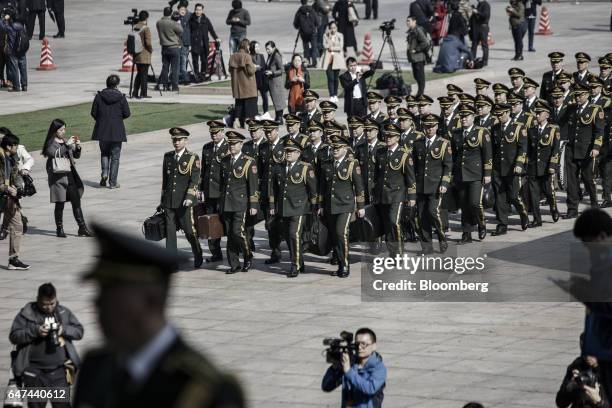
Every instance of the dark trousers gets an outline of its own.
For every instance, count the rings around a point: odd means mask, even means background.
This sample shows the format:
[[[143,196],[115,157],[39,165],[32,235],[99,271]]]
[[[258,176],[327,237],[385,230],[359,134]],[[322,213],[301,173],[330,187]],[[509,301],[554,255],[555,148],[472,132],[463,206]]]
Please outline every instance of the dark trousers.
[[[316,66],[318,54],[318,50],[316,42],[317,40],[316,32],[312,34],[308,35],[304,34],[305,33],[300,32],[300,36],[302,40],[302,42],[304,53],[304,58],[310,61],[311,65]]]
[[[271,252],[271,258],[276,258],[281,259],[281,254],[280,245],[282,241],[282,235],[283,237],[282,228],[282,218],[278,215],[271,216],[267,210],[266,212],[266,222],[268,234],[269,245]]]
[[[482,48],[483,54],[483,59],[482,57],[483,64],[488,65],[488,56],[489,52],[488,39],[489,27],[486,25],[481,25],[476,28],[475,31],[471,49],[473,58],[476,59],[478,46],[480,44]]]
[[[371,15],[373,15],[373,19],[377,19],[378,17],[378,0],[366,0],[364,1],[365,5],[365,19],[370,19]]]
[[[512,27],[511,30],[514,43],[515,53],[515,57],[521,57],[523,54],[523,39],[525,34],[526,28],[526,23],[524,22],[515,27]]]
[[[180,48],[176,47],[173,48],[165,47],[162,50],[162,70],[157,84],[163,84],[167,88],[172,87],[172,90],[178,90],[178,79],[180,56]]]
[[[207,75],[208,65],[208,53],[202,53],[200,54],[191,52],[192,56],[193,72],[197,79],[198,79]]]
[[[21,56],[10,56],[8,62],[8,77],[11,81],[14,89],[22,89],[27,86],[28,82],[27,71],[27,62],[26,55]]]
[[[363,97],[359,99],[353,99],[352,101],[351,112],[347,112],[347,116],[353,116],[362,117],[366,115],[367,113],[367,109],[365,101]]]
[[[300,270],[304,268],[302,235],[307,215],[282,217],[281,221],[283,233],[286,242],[289,249],[291,264],[293,268]]]
[[[529,194],[530,200],[530,205],[534,221],[541,223],[542,221],[540,207],[540,197],[543,192],[550,204],[550,211],[552,213],[557,211],[555,189],[553,184],[554,182],[554,175],[546,175],[544,176],[529,176],[528,179]]]
[[[502,176],[494,174],[493,177],[493,184],[496,202],[496,216],[499,224],[506,226],[508,225],[508,220],[511,210],[511,204],[515,207],[518,213],[523,217],[527,217],[527,211],[519,193],[521,186],[521,176]]]
[[[262,196],[259,203],[260,209],[255,217],[247,216],[247,230],[249,238],[249,245],[252,251],[254,247],[255,225],[270,216],[269,213],[269,206],[267,197],[263,198]],[[267,223],[265,223],[266,227],[267,230]]]
[[[64,0],[54,0],[52,9],[54,12],[56,17],[56,21],[58,29],[58,34],[63,35],[65,34],[65,28],[64,5]]]
[[[534,38],[535,30],[536,18],[535,16],[532,18],[527,18],[528,43],[528,49],[530,50],[534,49]]]
[[[567,205],[568,211],[578,211],[580,180],[581,178],[586,191],[590,198],[591,206],[597,206],[597,198],[596,187],[594,179],[594,172],[596,164],[596,160],[592,158],[586,159],[574,159],[573,146],[567,146],[565,150],[565,171],[567,179]]]
[[[45,37],[45,14],[46,10],[42,9],[44,10],[34,11],[30,10],[28,14],[27,21],[27,32],[30,40],[33,36],[34,29],[36,17],[38,17],[39,25],[39,38],[41,39]]]
[[[67,381],[65,367],[62,366],[54,370],[43,370],[28,368],[27,367],[22,377],[25,388],[65,388],[67,393],[70,386]],[[51,402],[52,408],[70,408],[71,405],[68,399],[68,402]],[[47,401],[43,402],[28,402],[28,408],[45,408],[47,405]]]
[[[600,173],[601,177],[601,181],[603,192],[602,194],[604,199],[610,200],[610,198],[612,191],[612,156],[601,157],[600,154],[599,165]]]
[[[209,198],[207,197],[205,201],[205,208],[206,214],[220,214],[220,198]],[[221,239],[209,239],[208,242],[209,251],[213,257],[222,257],[221,243]]]
[[[332,69],[332,64],[329,64],[326,70],[327,84],[328,90],[330,97],[337,96],[338,90],[339,80],[339,76],[340,70],[336,70]]]
[[[227,237],[227,246],[226,248],[228,261],[231,268],[236,268],[240,267],[239,255],[242,253],[245,261],[252,259],[252,254],[249,245],[249,238],[246,229],[246,212],[223,212],[223,220]]]
[[[461,208],[461,216],[462,232],[473,232],[476,226],[485,227],[484,209],[482,203],[483,186],[481,181],[471,181],[467,182],[461,182],[455,185],[455,189],[459,208]]]
[[[437,194],[417,194],[417,200],[419,235],[421,238],[423,250],[432,249],[432,227],[435,228],[439,242],[447,241],[443,229],[442,220],[440,214],[440,207],[443,195]]]
[[[262,104],[262,113],[266,113],[268,111],[269,107],[268,90],[265,90],[259,89],[259,92],[261,96]]]
[[[416,97],[419,97],[423,95],[425,87],[425,69],[424,71],[425,62],[416,62],[411,64],[412,68],[413,76],[417,84],[418,88],[417,92]]]
[[[385,231],[385,239],[390,258],[399,254],[402,255],[403,241],[401,230],[401,224],[402,202],[386,204],[379,204],[379,214],[381,215]]]
[[[332,246],[336,251],[338,258],[339,266],[347,268],[350,266],[349,261],[349,226],[352,213],[342,213],[338,214],[330,214],[325,217],[327,217],[328,229],[331,234],[332,242]]]
[[[176,237],[177,226],[185,232],[185,236],[191,246],[194,256],[201,256],[202,252],[200,244],[197,235],[195,223],[194,221],[193,206],[187,207],[182,206],[178,208],[164,208],[166,221],[166,248],[175,251],[177,250],[177,235]]]
[[[68,186],[66,190],[66,200],[70,202],[72,207],[74,217],[80,227],[85,225],[83,216],[81,208],[81,200],[75,180],[72,173],[68,173]],[[56,202],[55,204],[54,215],[56,226],[63,226],[63,214],[65,202]]]
[[[120,157],[122,146],[122,142],[111,142],[99,141],[99,146],[101,154],[101,177],[108,177],[110,186],[114,186],[117,185],[117,180],[120,161]]]
[[[148,82],[148,78],[149,64],[136,64],[137,69],[137,73],[135,78],[133,90],[133,96],[138,97],[138,96],[143,97],[147,97]]]
[[[4,81],[6,77],[6,79],[10,80],[10,75],[7,71],[7,75],[5,77],[5,68],[8,68],[9,57],[4,54],[3,50],[0,50],[0,80]]]

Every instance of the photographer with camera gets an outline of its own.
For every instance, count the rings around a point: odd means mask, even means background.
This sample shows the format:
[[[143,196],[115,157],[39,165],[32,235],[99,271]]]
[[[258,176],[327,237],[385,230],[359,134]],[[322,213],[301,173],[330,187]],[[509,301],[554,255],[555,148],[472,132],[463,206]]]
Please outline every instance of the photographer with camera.
[[[342,384],[342,400],[341,407],[364,408],[377,408],[382,406],[384,396],[383,392],[385,385],[387,371],[380,355],[376,351],[376,335],[370,328],[360,328],[355,334],[355,343],[351,333],[342,332],[339,339],[325,339],[323,344],[329,346],[327,353],[327,361],[333,364],[326,372],[322,382],[322,391],[330,392]]]
[[[76,372],[80,365],[80,360],[73,341],[82,339],[84,331],[83,327],[72,312],[67,308],[59,304],[55,287],[50,283],[44,283],[38,289],[37,301],[28,303],[24,306],[14,319],[9,336],[11,343],[17,346],[17,353],[12,362],[12,369],[15,376],[26,387],[38,387],[67,388],[73,384]],[[53,408],[70,408],[70,402],[52,402]],[[28,402],[28,408],[34,408],[45,407],[47,402]]]
[[[163,85],[166,91],[178,92],[179,89],[178,84],[180,56],[180,51],[182,44],[182,37],[183,29],[178,19],[178,13],[174,14],[169,6],[163,9],[163,17],[157,21],[156,26],[162,50],[162,70],[157,83],[156,91]]]
[[[608,408],[609,404],[604,389],[601,385],[598,361],[596,357],[590,356],[576,358],[568,367],[567,371],[556,397],[556,405],[560,408]]]
[[[424,68],[426,60],[426,53],[431,45],[429,38],[423,27],[417,24],[417,17],[412,14],[407,17],[407,25],[408,29],[407,34],[407,57],[412,67],[412,71],[414,78],[417,83],[418,89],[416,96],[417,98],[423,95],[425,88],[425,73]]]

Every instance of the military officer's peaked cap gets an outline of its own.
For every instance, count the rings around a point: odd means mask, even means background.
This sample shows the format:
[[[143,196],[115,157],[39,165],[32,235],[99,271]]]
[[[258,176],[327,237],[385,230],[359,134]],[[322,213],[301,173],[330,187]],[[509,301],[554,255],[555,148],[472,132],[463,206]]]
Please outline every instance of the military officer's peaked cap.
[[[422,95],[416,99],[419,106],[422,106],[432,104],[434,103],[434,101],[430,96],[426,95]]]
[[[312,90],[308,89],[303,92],[303,96],[305,101],[307,101],[318,100],[320,96],[319,95],[318,93]]]
[[[583,52],[579,52],[575,54],[575,58],[577,62],[589,62],[591,61],[591,57],[587,54]]]
[[[438,116],[434,114],[428,114],[423,117],[421,123],[426,127],[431,127],[435,126],[439,124],[439,116]]]
[[[182,128],[178,127],[174,127],[169,129],[169,135],[170,133],[172,139],[188,138],[191,134],[186,130]]]
[[[383,96],[378,93],[373,91],[368,91],[367,94],[368,102],[379,102],[383,100]]]
[[[475,101],[475,98],[471,95],[466,93],[463,93],[458,95],[458,97],[462,104],[466,104],[473,105]]]
[[[227,138],[227,140],[229,144],[233,144],[241,142],[244,142],[245,138],[242,134],[236,131],[232,130],[225,132],[225,134]]]
[[[405,101],[407,106],[409,107],[411,106],[415,106],[417,105],[417,101],[415,97],[413,95],[409,95],[405,97]]]
[[[591,75],[588,80],[588,83],[589,87],[594,88],[601,87],[604,85],[603,81],[599,77],[595,75]]]
[[[246,122],[248,126],[248,130],[251,131],[255,131],[259,129],[263,128],[263,124],[261,121],[250,119],[249,118]]]
[[[326,122],[324,130],[327,135],[341,135],[344,129],[344,126],[334,121],[332,122]]]
[[[558,87],[554,87],[551,91],[551,96],[554,98],[564,97],[565,93],[565,92],[562,88]]]
[[[457,85],[451,84],[449,84],[446,86],[448,95],[460,94],[463,93],[463,90],[459,87]]]
[[[397,115],[400,120],[410,119],[414,119],[414,118],[413,114],[407,109],[402,107],[397,109]]]
[[[510,104],[524,103],[524,98],[520,95],[514,92],[512,92],[508,95],[507,99]]]
[[[560,83],[567,83],[572,81],[572,77],[568,73],[564,72],[562,72],[557,76],[556,81]]]
[[[612,52],[607,53],[604,57],[609,61],[612,62]]]
[[[459,107],[459,114],[460,116],[464,116],[475,115],[476,112],[475,111],[473,107],[467,104],[461,104]]]
[[[454,99],[450,97],[446,96],[442,96],[437,98],[441,107],[443,108],[447,108],[452,106],[454,103]]]
[[[379,123],[375,120],[371,118],[366,118],[364,126],[366,130],[374,130],[380,131],[380,127]]]
[[[307,130],[308,128],[308,131],[314,131],[318,130],[323,131],[324,129],[324,127],[322,123],[316,120],[312,119],[308,122]]]
[[[508,70],[508,76],[509,74],[510,78],[519,77],[523,77],[525,76],[525,72],[521,69],[517,67],[513,67]]]
[[[606,57],[601,57],[598,59],[598,63],[600,67],[605,68],[612,68],[612,60],[608,59],[607,55]]]
[[[283,116],[287,125],[291,125],[295,124],[300,123],[301,120],[300,119],[297,115],[289,113]]]
[[[337,110],[338,106],[334,103],[330,101],[324,101],[320,102],[319,106],[323,112],[326,112],[333,111]]]
[[[123,232],[111,229],[95,222],[92,227],[100,249],[98,261],[92,270],[83,275],[83,280],[94,280],[99,282],[103,285],[127,283],[139,284],[154,283],[168,284],[171,273],[175,272],[181,262],[186,261],[187,257],[143,239]]]
[[[224,122],[219,120],[211,120],[205,123],[208,125],[208,126],[211,133],[216,133],[223,130],[226,126]]]
[[[266,130],[271,130],[278,129],[279,123],[275,121],[270,119],[265,119],[267,120],[263,120],[262,123],[265,131]]]
[[[287,138],[284,142],[284,149],[287,150],[299,151],[300,152],[302,151],[302,147],[296,142],[292,139],[291,138]]]
[[[493,110],[493,111],[495,115],[499,115],[505,112],[510,112],[511,108],[511,105],[507,104],[495,104]]]
[[[573,87],[573,92],[576,94],[580,94],[589,92],[589,88],[579,83],[575,83]]]
[[[352,128],[357,127],[363,126],[364,124],[364,120],[361,118],[357,116],[352,116],[348,118],[348,126]]]
[[[524,86],[527,87],[532,87],[536,88],[539,87],[539,83],[538,83],[534,80],[528,77],[525,77],[524,80]]]
[[[481,106],[485,105],[492,106],[494,105],[494,103],[492,99],[485,95],[477,95],[475,99],[475,103],[477,106]]]
[[[397,125],[390,123],[389,123],[384,126],[384,133],[385,137],[394,136],[398,136],[401,134],[401,130]]]
[[[537,99],[534,106],[534,111],[537,112],[549,112],[550,114],[551,109],[550,105],[546,101],[542,99]]]
[[[505,85],[501,83],[495,83],[492,87],[494,93],[497,94],[503,93],[507,94],[510,92],[509,88]]]
[[[400,105],[402,101],[401,98],[400,98],[396,96],[390,95],[385,98],[384,99],[385,104],[389,107],[392,107]]]
[[[490,82],[485,80],[486,79],[479,78],[475,78],[474,81],[476,88],[477,89],[481,89],[489,87],[491,84]]]
[[[564,53],[555,51],[548,54],[548,58],[553,62],[560,62],[564,59],[565,55]]]
[[[348,147],[349,143],[349,141],[345,138],[339,135],[333,135],[331,138],[331,144],[332,148],[337,148]]]

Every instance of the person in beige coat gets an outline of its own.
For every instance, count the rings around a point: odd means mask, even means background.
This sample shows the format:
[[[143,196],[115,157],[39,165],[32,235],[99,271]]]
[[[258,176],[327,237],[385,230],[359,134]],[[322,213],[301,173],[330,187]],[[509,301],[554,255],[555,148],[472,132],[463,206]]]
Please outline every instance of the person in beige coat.
[[[344,41],[343,34],[339,32],[336,22],[333,21],[328,24],[328,28],[323,39],[323,46],[325,51],[322,68],[326,70],[327,81],[328,89],[330,97],[330,101],[336,103],[338,100],[337,96],[340,70],[345,67],[344,57],[343,53]]]
[[[254,118],[257,114],[257,89],[255,73],[256,68],[249,53],[249,45],[250,43],[248,39],[243,39],[240,43],[238,51],[231,56],[228,64],[231,76],[232,94],[235,101],[235,112],[234,116],[239,118],[241,127],[244,128],[245,120]]]
[[[134,26],[134,30],[139,33],[143,47],[143,50],[135,55],[134,59],[137,69],[137,74],[134,83],[132,97],[137,99],[144,98],[150,98],[147,94],[147,79],[149,67],[151,63],[151,55],[153,51],[152,44],[152,39],[151,32],[147,24],[147,20],[149,16],[149,12],[142,10],[139,15],[140,22]]]

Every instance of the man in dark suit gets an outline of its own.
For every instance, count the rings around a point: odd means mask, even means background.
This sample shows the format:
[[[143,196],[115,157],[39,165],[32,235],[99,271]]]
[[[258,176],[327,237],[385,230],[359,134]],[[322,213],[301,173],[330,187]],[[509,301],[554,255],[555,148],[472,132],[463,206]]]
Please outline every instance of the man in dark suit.
[[[550,104],[552,101],[550,94],[552,90],[559,75],[563,70],[562,63],[565,55],[560,52],[553,52],[548,54],[550,60],[551,70],[544,73],[541,82],[540,94],[540,98],[546,101]]]
[[[588,71],[588,67],[591,60],[591,57],[587,54],[583,52],[579,52],[575,54],[575,58],[577,67],[577,71],[572,74],[572,84],[579,84],[583,86],[588,87],[588,80],[592,73]]]
[[[371,69],[367,69],[364,73],[357,65],[356,58],[350,57],[347,60],[347,71],[340,75],[339,79],[344,91],[344,110],[347,116],[366,116],[368,104],[367,97],[366,79],[374,75],[375,70]]]
[[[29,38],[32,39],[33,35],[36,17],[38,17],[39,27],[39,40],[43,40],[45,36],[45,15],[46,9],[45,0],[26,0],[27,24],[27,30]]]
[[[560,140],[564,141],[568,141],[568,125],[567,121],[565,117],[568,111],[569,105],[565,101],[565,95],[563,89],[556,87],[552,89],[550,96],[553,102],[550,119],[551,122],[559,126],[560,134]]]
[[[138,238],[106,228],[101,225],[93,225],[101,254],[93,268],[83,278],[97,283],[96,310],[105,341],[104,347],[89,352],[84,360],[77,380],[73,407],[78,408],[89,408],[168,407],[179,406],[222,408],[240,408],[245,406],[243,394],[236,380],[215,366],[203,355],[185,343],[181,335],[167,319],[166,314],[171,277],[183,259],[174,251],[170,251]]]
[[[262,154],[261,153],[267,144],[267,138],[266,140],[262,121],[251,120],[247,120],[248,128],[251,138],[251,140],[247,140],[243,145],[242,151],[244,154],[254,158],[257,164],[258,174],[265,174],[267,163]],[[264,214],[262,213],[266,207],[267,203],[261,203],[263,192],[260,196],[260,207],[262,210],[254,217],[248,216],[246,221],[250,239],[249,244],[251,251],[255,250],[254,240],[255,230],[255,225],[264,220]],[[262,180],[260,177],[259,182],[259,191],[267,189],[267,185],[262,185]]]

